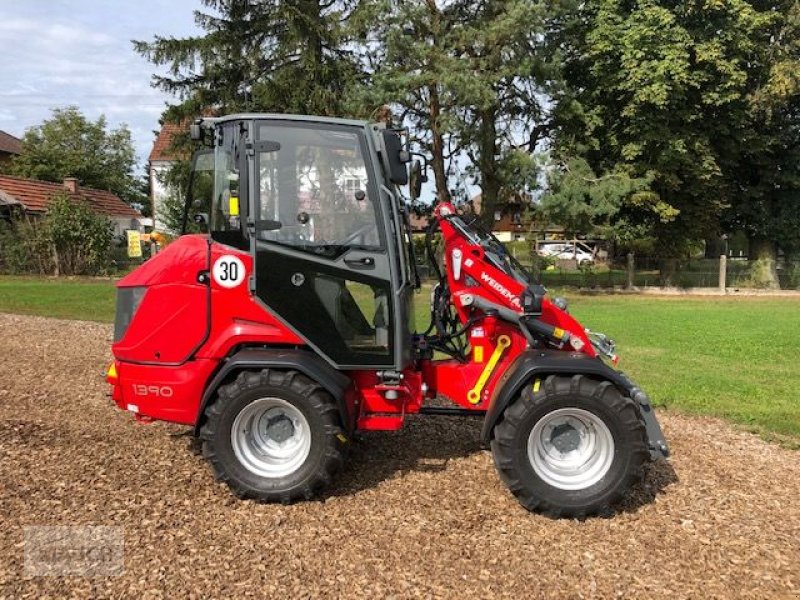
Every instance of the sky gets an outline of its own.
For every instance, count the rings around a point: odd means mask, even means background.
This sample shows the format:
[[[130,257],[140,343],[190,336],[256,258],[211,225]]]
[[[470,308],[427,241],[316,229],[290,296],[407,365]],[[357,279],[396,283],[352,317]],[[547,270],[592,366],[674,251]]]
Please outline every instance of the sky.
[[[131,131],[137,155],[137,173],[143,173],[166,102],[177,101],[174,97],[151,87],[151,78],[160,68],[149,63],[133,50],[131,40],[151,40],[155,35],[185,37],[198,33],[192,12],[201,7],[200,0],[0,0],[0,129],[18,137],[22,136],[27,128],[37,125],[50,116],[52,108],[76,105],[90,120],[105,115],[112,130],[125,123]],[[433,197],[433,178],[430,172],[430,182],[424,186],[423,198]],[[472,195],[478,191],[474,185],[467,184]]]
[[[18,137],[29,127],[39,124],[49,116],[52,108],[76,104],[92,121],[104,113],[112,129],[124,123],[131,131],[141,172],[151,148],[160,116],[170,96],[151,87],[151,76],[157,69],[133,51],[131,40],[150,40],[155,35],[183,37],[197,32],[192,11],[200,6],[199,0],[0,0],[0,129]]]

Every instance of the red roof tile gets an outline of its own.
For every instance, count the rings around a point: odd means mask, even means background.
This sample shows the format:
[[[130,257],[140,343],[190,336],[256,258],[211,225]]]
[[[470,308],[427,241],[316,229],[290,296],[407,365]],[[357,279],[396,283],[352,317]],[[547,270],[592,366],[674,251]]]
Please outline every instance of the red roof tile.
[[[0,175],[0,190],[20,202],[25,206],[26,211],[44,213],[54,196],[67,191],[63,183],[50,182]],[[76,193],[69,193],[69,197],[73,202],[82,200],[87,202],[97,213],[113,217],[142,218],[141,214],[123,201],[112,192],[79,186]]]
[[[0,130],[0,153],[3,153],[19,155],[22,151],[22,144],[21,140],[5,132]]]
[[[156,138],[151,152],[149,158],[150,162],[159,160],[170,161],[182,158],[181,153],[176,151],[173,147],[173,143],[176,136],[187,131],[188,125],[171,122],[165,122],[162,126]]]

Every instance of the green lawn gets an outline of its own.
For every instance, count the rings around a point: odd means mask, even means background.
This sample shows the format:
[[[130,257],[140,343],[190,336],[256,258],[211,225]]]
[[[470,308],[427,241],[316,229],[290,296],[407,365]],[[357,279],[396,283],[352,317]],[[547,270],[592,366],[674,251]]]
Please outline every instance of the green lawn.
[[[588,327],[608,334],[616,340],[623,368],[647,391],[658,405],[690,412],[724,417],[765,435],[790,436],[789,443],[797,444],[800,439],[800,300],[777,298],[594,296],[567,293],[572,312]],[[114,314],[114,289],[111,281],[93,280],[57,281],[48,279],[0,277],[0,311],[110,322]],[[418,323],[427,320],[428,289],[416,297]]]
[[[60,318],[112,322],[114,318],[115,306],[115,288],[110,280],[77,278],[73,280],[30,277],[14,277],[0,276],[0,312],[7,312],[21,314],[42,315]]]
[[[620,366],[642,385],[658,405],[677,408],[683,411],[725,417],[762,434],[772,433],[800,438],[800,300],[789,298],[757,298],[602,296],[575,296],[571,297],[574,315],[587,327],[610,334],[616,342],[621,359]]]

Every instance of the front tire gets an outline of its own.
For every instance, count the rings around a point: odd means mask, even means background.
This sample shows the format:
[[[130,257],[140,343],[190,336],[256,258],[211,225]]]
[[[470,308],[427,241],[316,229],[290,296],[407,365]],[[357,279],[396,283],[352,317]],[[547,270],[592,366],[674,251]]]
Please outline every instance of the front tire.
[[[495,463],[501,478],[525,508],[557,517],[581,517],[606,513],[641,475],[642,465],[648,456],[645,427],[635,403],[621,394],[611,382],[595,380],[582,375],[568,376],[550,376],[526,385],[519,397],[506,409],[501,420],[495,427],[491,447]]]
[[[319,385],[298,372],[266,369],[241,372],[234,381],[220,388],[216,400],[204,411],[205,421],[200,431],[204,457],[209,461],[218,480],[224,481],[237,496],[265,502],[289,503],[301,499],[310,499],[328,485],[342,464],[346,439],[340,423],[339,412],[333,398]]]

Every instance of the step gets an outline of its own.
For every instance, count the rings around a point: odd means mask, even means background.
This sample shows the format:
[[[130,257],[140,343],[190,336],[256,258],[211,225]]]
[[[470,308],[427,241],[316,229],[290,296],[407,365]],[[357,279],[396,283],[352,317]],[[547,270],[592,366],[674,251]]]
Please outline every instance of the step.
[[[357,425],[358,430],[379,431],[395,431],[401,429],[404,421],[404,415],[393,415],[371,414],[359,417]]]

